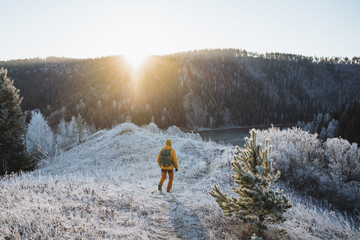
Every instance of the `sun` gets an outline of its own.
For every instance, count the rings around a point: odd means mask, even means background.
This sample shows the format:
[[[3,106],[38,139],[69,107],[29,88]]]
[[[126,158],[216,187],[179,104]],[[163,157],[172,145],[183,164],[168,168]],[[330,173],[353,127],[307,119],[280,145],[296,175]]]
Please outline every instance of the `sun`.
[[[139,68],[146,59],[148,57],[144,54],[138,53],[125,53],[124,56],[125,60],[135,69]]]

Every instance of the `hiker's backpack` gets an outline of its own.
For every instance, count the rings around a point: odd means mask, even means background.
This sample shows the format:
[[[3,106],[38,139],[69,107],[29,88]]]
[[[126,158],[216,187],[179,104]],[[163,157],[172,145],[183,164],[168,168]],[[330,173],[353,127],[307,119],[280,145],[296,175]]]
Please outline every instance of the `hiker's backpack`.
[[[165,150],[167,149],[162,149],[161,153],[160,154],[160,164],[161,162],[162,166],[167,167],[171,166],[173,163],[170,159],[171,153],[170,155],[170,151],[173,149]]]

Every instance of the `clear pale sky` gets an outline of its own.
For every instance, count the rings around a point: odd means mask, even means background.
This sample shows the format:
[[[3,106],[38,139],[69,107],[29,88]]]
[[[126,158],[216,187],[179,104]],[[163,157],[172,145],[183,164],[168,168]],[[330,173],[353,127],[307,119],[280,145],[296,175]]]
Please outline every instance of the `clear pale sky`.
[[[360,56],[360,0],[253,0],[243,1],[239,0],[199,1],[194,0],[168,1],[118,1],[104,0],[100,1],[84,0],[0,0],[1,17],[0,60],[53,56],[60,56],[80,58],[114,55],[140,55],[163,54],[189,50],[209,48],[239,48],[260,53],[269,52],[295,53],[310,56]]]

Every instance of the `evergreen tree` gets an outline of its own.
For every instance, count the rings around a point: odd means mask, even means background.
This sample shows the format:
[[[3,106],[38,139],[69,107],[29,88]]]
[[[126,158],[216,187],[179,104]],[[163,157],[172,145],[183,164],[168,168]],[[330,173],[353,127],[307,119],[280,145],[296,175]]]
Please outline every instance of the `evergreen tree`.
[[[25,127],[25,116],[21,109],[20,105],[22,100],[19,95],[19,90],[13,86],[13,82],[7,76],[7,70],[0,69],[0,175],[12,172],[17,172],[21,170],[28,170],[34,167],[35,163],[31,162],[29,158],[27,158],[25,151],[24,139]]]
[[[266,222],[272,222],[272,223],[284,221],[283,213],[292,206],[280,190],[274,191],[271,187],[272,183],[278,179],[280,175],[279,171],[275,172],[270,154],[271,148],[267,139],[263,149],[260,145],[256,145],[256,138],[255,129],[250,130],[251,139],[245,138],[246,145],[244,151],[237,147],[238,152],[231,164],[235,175],[232,176],[235,183],[239,184],[238,188],[233,188],[234,192],[240,196],[237,200],[235,197],[229,198],[219,190],[219,188],[215,185],[210,193],[214,197],[226,216],[231,216],[235,215],[246,222],[255,223],[262,235],[266,226]]]

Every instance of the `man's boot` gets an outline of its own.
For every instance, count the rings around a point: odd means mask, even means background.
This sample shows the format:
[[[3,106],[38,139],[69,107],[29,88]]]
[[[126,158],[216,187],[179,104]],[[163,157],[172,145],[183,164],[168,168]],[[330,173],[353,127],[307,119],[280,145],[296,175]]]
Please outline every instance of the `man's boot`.
[[[160,183],[158,186],[158,189],[161,193],[162,191],[162,185]]]

